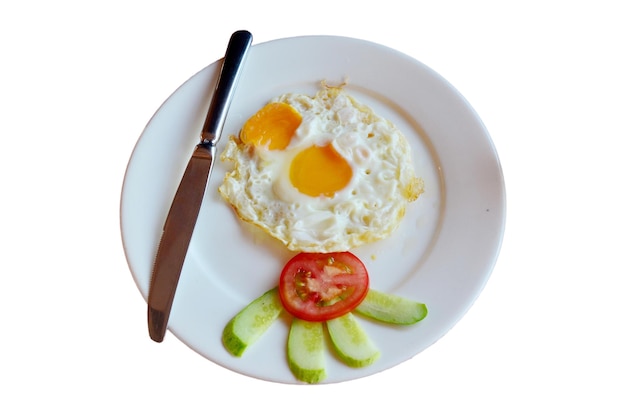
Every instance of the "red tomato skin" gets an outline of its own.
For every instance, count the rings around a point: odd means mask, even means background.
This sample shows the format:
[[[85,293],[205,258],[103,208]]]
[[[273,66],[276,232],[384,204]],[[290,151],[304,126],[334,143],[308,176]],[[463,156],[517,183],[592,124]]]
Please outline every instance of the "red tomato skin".
[[[369,289],[369,276],[366,268],[359,258],[349,252],[337,252],[333,253],[300,253],[293,257],[284,267],[280,277],[279,286],[279,294],[284,307],[290,314],[303,320],[318,322],[330,320],[348,313],[358,306],[364,299]],[[330,296],[330,302],[337,301],[332,304],[322,304],[325,296]],[[310,290],[311,286],[322,287],[320,291]],[[335,292],[339,292],[339,299],[331,295]],[[327,270],[331,270],[333,275],[328,274]]]

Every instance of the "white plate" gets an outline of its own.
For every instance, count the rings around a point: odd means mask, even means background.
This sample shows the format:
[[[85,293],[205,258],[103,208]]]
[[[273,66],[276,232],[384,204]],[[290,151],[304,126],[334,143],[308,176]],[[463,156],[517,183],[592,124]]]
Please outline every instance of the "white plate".
[[[501,168],[492,141],[477,115],[459,93],[441,77],[415,59],[383,46],[349,37],[314,36],[283,39],[252,46],[226,121],[223,135],[236,134],[245,120],[272,98],[285,92],[315,93],[322,80],[335,85],[347,79],[346,91],[400,127],[411,143],[416,170],[425,181],[426,193],[410,206],[399,230],[391,238],[354,251],[368,266],[372,288],[426,302],[430,315],[417,325],[401,328],[358,319],[380,350],[381,358],[369,367],[358,369],[348,368],[329,351],[326,358],[328,377],[323,383],[333,383],[367,376],[404,362],[437,341],[466,313],[486,283],[496,260],[502,239],[505,219],[505,194]],[[242,224],[216,192],[226,169],[218,162],[211,178],[187,256],[170,317],[169,330],[192,349],[219,365],[249,376],[281,383],[299,383],[289,370],[285,354],[288,319],[279,320],[240,359],[229,355],[221,343],[221,331],[230,318],[255,298],[276,285],[281,268],[293,254],[249,225]],[[173,93],[151,119],[135,147],[127,169],[121,199],[121,228],[124,247],[131,272],[143,296],[147,298],[152,264],[169,205],[200,132],[221,60],[198,72]]]

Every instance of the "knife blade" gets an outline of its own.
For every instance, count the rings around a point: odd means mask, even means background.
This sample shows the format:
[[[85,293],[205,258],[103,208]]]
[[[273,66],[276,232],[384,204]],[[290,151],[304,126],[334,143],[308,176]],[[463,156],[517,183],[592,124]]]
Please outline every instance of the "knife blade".
[[[148,325],[150,338],[156,342],[163,342],[179,279],[213,165],[216,153],[216,145],[220,138],[230,103],[252,40],[252,35],[246,31],[237,31],[231,35],[214,92],[200,136],[200,142],[193,152],[174,197],[164,225],[152,272],[148,298]]]

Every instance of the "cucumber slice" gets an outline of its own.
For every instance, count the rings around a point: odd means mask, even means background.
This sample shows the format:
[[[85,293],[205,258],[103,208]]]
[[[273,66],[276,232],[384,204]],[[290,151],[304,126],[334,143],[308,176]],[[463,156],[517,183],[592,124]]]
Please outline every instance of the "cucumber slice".
[[[355,310],[359,313],[368,317],[387,323],[402,325],[410,325],[418,322],[425,318],[428,312],[425,304],[394,295],[380,292],[370,289],[366,297]]]
[[[288,338],[287,348],[288,362],[290,368],[295,377],[302,381],[309,383],[317,383],[326,378],[325,363],[324,359],[323,324],[319,322],[310,322],[294,318],[292,322]]]
[[[372,364],[381,355],[376,347],[371,341],[366,333],[359,324],[352,313],[348,313],[340,317],[327,321],[327,327],[333,344],[339,356],[348,366],[355,367],[363,367]]]
[[[248,346],[258,340],[261,336],[279,316],[283,309],[278,292],[278,288],[273,288],[265,293],[261,296],[253,301],[232,318],[223,330],[222,341],[226,349],[235,356],[241,356]]]

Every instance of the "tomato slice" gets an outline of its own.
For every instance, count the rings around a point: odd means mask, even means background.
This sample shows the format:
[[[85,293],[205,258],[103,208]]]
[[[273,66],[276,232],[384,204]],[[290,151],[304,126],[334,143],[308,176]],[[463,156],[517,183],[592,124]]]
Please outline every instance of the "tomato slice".
[[[361,303],[367,294],[369,287],[369,278],[367,270],[361,260],[351,253],[347,252],[337,252],[335,253],[300,253],[293,257],[285,266],[281,274],[279,284],[279,292],[284,308],[295,317],[309,321],[326,321],[343,315],[351,311]]]

